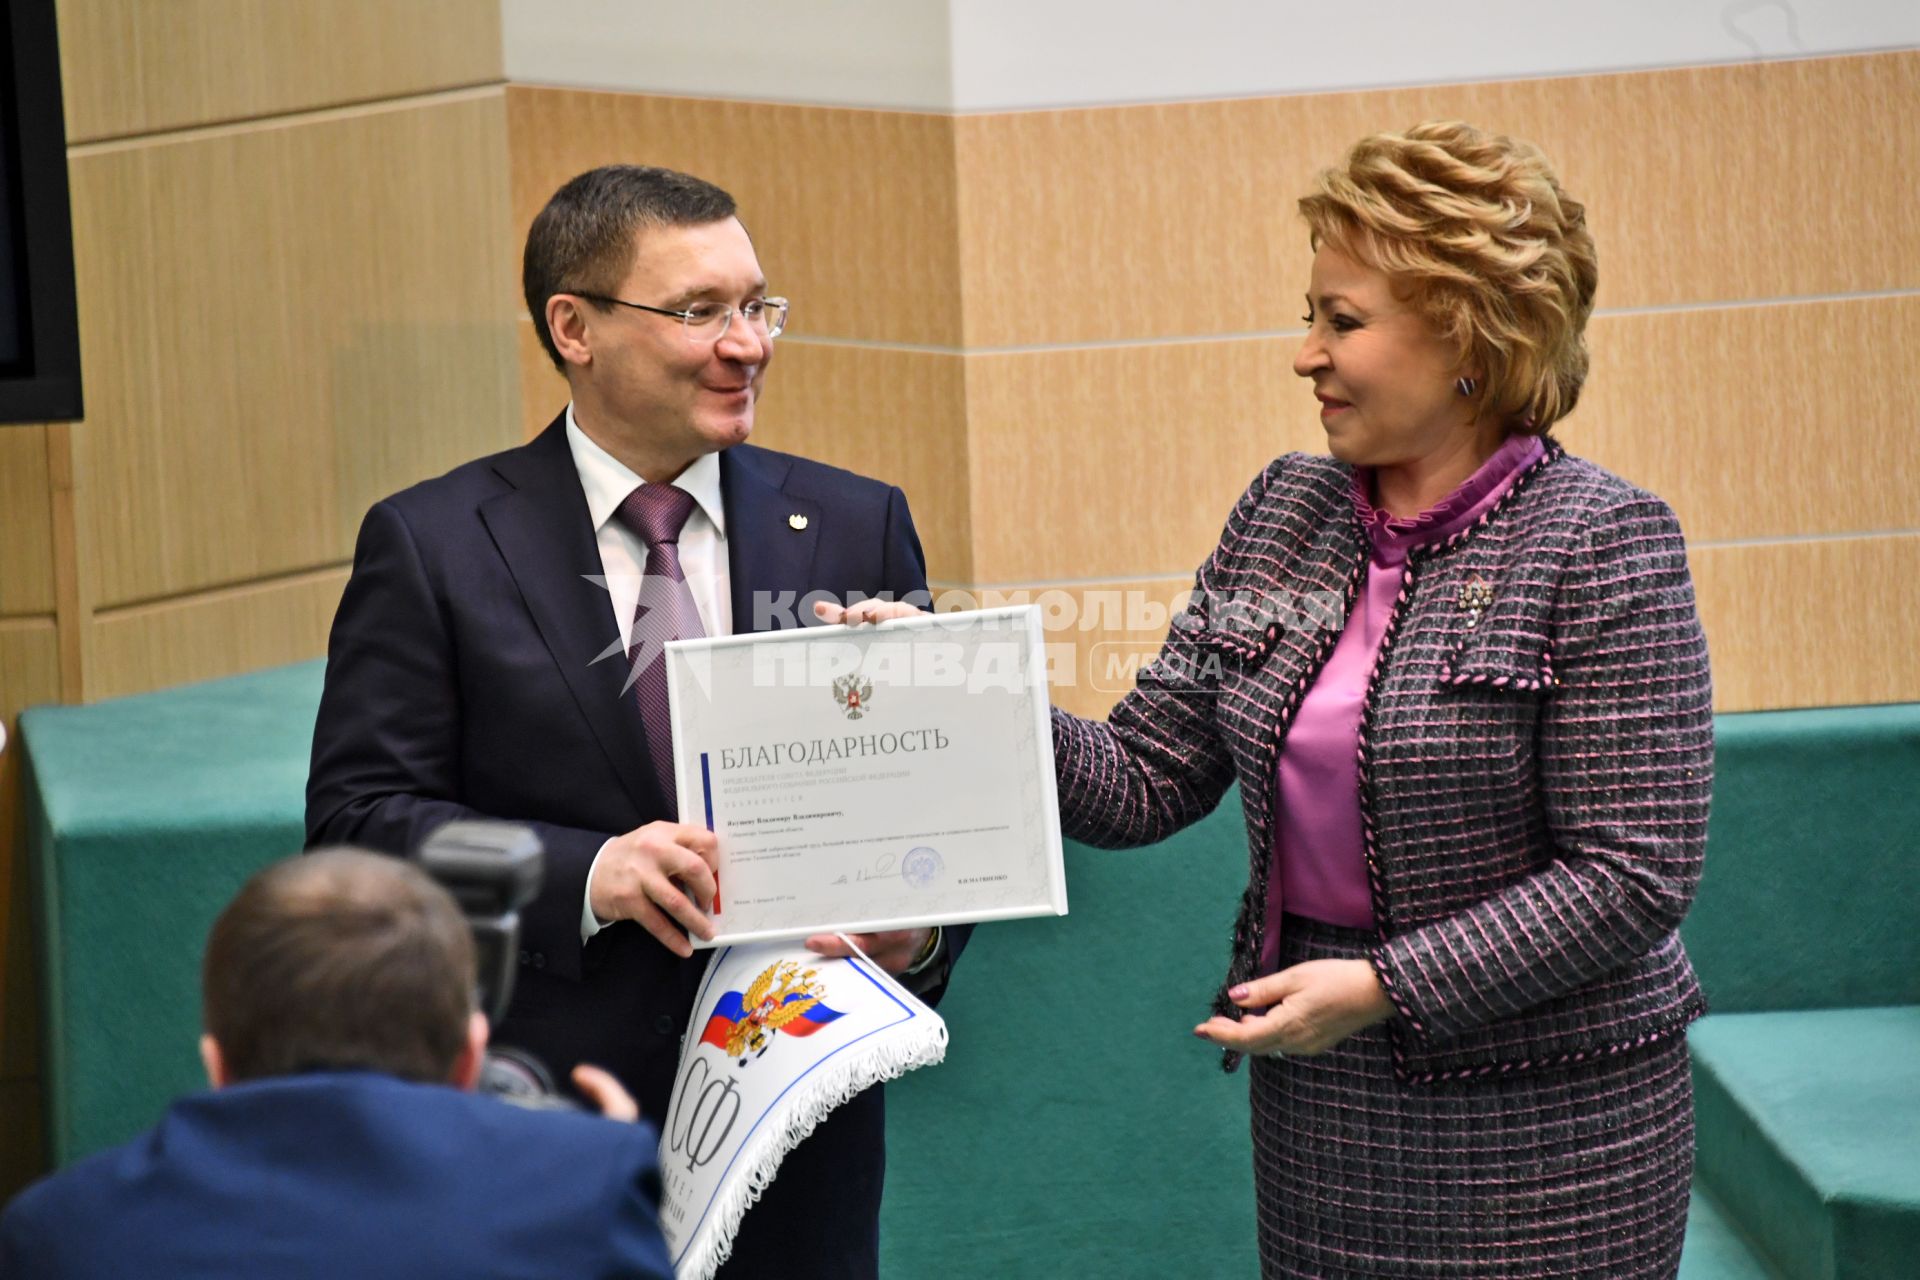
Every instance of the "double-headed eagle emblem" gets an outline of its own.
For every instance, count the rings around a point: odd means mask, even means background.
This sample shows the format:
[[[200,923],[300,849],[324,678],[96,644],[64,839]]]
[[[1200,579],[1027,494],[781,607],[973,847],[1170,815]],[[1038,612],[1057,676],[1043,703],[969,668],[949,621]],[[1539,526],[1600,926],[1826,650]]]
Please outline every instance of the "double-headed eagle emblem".
[[[831,686],[834,697],[848,720],[862,719],[873,692],[872,681],[857,670],[851,674],[835,678]]]
[[[727,1035],[723,1050],[730,1057],[743,1057],[750,1049],[756,1057],[766,1051],[772,1035],[802,1017],[820,1003],[825,991],[817,981],[817,971],[811,968],[801,970],[795,962],[783,961],[770,966],[757,977],[744,994],[742,1014]]]

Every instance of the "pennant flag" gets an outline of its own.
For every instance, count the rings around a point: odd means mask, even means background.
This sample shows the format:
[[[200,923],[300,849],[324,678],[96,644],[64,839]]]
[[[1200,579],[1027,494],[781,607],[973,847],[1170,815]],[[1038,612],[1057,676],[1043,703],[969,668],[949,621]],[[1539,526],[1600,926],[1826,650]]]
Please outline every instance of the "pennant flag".
[[[836,1108],[861,1090],[943,1058],[948,1034],[944,1021],[863,955],[827,960],[792,943],[716,949],[695,1003],[661,1137],[661,1223],[678,1280],[710,1280],[727,1255],[742,1218],[777,1175],[783,1157]]]

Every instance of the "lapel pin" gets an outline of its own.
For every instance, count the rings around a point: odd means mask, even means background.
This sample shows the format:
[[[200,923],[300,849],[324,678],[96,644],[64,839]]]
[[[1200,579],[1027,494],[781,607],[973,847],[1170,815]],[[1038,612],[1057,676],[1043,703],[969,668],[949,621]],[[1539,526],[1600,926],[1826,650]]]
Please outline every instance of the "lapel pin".
[[[803,531],[809,526],[809,519],[805,514],[794,513],[789,516],[787,522],[790,528],[796,531]]]

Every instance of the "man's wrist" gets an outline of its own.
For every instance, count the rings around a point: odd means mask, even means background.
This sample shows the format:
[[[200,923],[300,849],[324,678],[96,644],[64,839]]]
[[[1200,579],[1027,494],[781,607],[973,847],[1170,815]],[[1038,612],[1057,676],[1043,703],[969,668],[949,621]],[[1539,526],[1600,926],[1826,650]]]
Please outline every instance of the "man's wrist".
[[[916,975],[927,969],[934,961],[939,953],[943,936],[942,926],[934,926],[929,932],[927,939],[910,965],[903,971],[902,976]]]
[[[593,875],[601,856],[605,855],[606,849],[619,837],[612,837],[603,843],[591,863],[586,877],[581,922],[581,939],[583,943],[589,940],[611,921],[602,921],[592,907],[592,893]]]

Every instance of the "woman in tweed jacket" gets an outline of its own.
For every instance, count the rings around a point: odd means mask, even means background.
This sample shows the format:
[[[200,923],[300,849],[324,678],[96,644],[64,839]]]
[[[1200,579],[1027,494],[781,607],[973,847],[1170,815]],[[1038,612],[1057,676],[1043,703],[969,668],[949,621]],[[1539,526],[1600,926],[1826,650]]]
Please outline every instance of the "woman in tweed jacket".
[[[1068,835],[1103,847],[1153,844],[1206,814],[1237,780],[1251,851],[1227,980],[1199,1034],[1252,1061],[1253,1130],[1263,1272],[1269,1276],[1672,1276],[1677,1270],[1691,1175],[1692,1119],[1683,1028],[1704,1006],[1677,933],[1700,871],[1713,760],[1708,665],[1678,524],[1665,504],[1543,438],[1579,395],[1596,270],[1582,206],[1564,193],[1534,148],[1451,123],[1366,139],[1301,202],[1316,250],[1306,338],[1294,368],[1315,385],[1334,458],[1289,455],[1272,462],[1239,500],[1161,654],[1104,724],[1055,713],[1061,816]]]
[[[1563,451],[1545,432],[1573,408],[1588,367],[1583,335],[1598,276],[1584,216],[1533,147],[1452,122],[1367,138],[1301,202],[1316,252],[1296,373],[1313,381],[1333,458],[1290,454],[1271,463],[1238,501],[1161,653],[1104,723],[1053,715],[1061,816],[1067,835],[1103,847],[1151,845],[1207,814],[1238,782],[1251,858],[1226,980],[1198,1034],[1225,1047],[1228,1070],[1249,1054],[1261,1266],[1266,1277],[1672,1277],[1677,1271],[1692,1171],[1692,1110],[1683,1030],[1704,1005],[1676,931],[1700,875],[1713,761],[1708,663],[1678,523],[1662,501]],[[852,623],[913,611],[870,601],[843,614]]]

